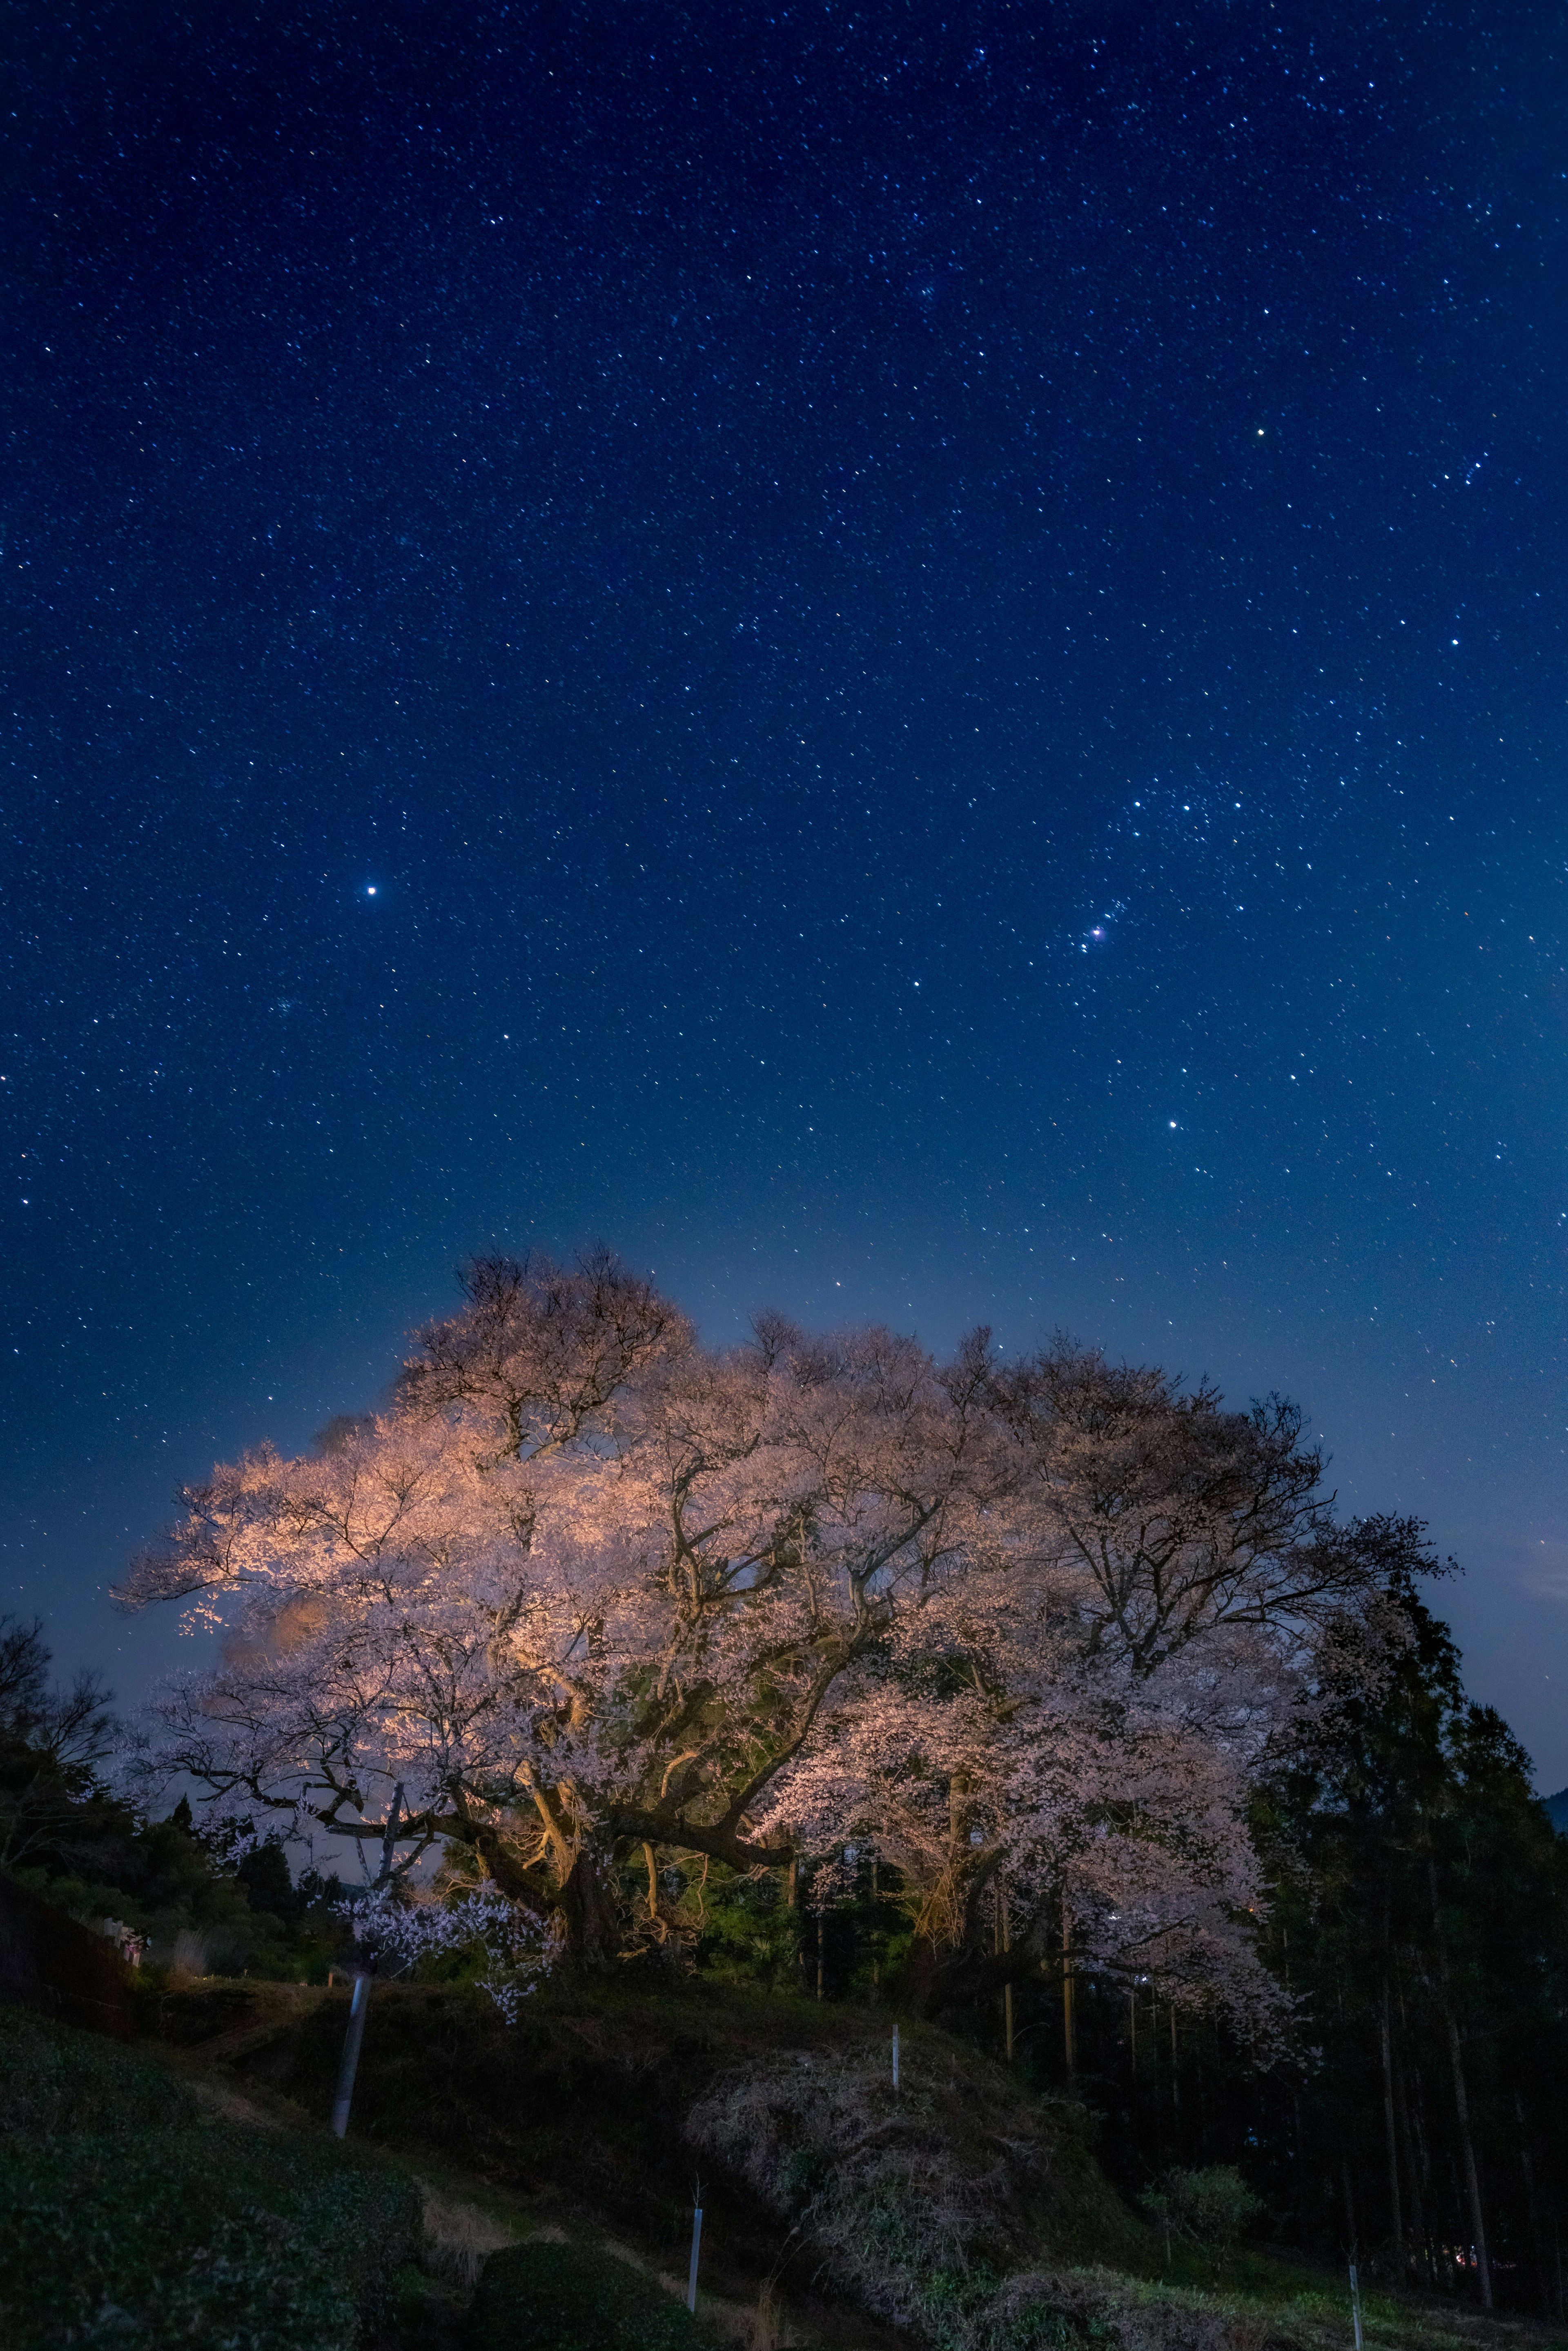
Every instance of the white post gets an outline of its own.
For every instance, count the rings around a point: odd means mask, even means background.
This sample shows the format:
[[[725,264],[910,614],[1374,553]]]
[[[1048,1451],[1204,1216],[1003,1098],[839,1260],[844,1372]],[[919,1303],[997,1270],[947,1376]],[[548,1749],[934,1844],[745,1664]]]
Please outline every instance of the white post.
[[[894,2091],[898,2092],[900,2081],[900,2053],[899,2027],[895,2024],[893,2029],[892,2048],[892,2079]]]
[[[355,1978],[349,2021],[331,2115],[331,2129],[341,2139],[346,2133],[364,2031],[370,1985],[369,1973],[360,1971]]]
[[[1354,2262],[1349,2264],[1349,2274],[1351,2293],[1354,2351],[1364,2351],[1364,2343],[1357,2267]]]
[[[687,2294],[687,2309],[695,2314],[696,2306],[696,2292],[700,2245],[703,2217],[703,2209],[699,2203],[695,2208]]]

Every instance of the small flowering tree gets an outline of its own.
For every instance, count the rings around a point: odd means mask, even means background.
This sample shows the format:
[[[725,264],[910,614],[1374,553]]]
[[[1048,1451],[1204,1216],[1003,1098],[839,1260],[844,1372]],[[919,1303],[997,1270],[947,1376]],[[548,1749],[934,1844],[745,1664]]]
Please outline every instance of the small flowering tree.
[[[484,1957],[486,1971],[476,1980],[509,2024],[516,2022],[521,2001],[532,1992],[551,1964],[552,1951],[541,1923],[486,1885],[448,1900],[414,1900],[404,1891],[386,1885],[349,1898],[340,1907],[359,1949],[389,1974],[434,1957],[477,1949]]]

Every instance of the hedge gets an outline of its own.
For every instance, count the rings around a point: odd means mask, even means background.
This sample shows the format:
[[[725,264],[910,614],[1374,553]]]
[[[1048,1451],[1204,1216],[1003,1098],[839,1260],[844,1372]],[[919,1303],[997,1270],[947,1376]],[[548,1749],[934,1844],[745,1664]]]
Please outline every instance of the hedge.
[[[713,2351],[716,2337],[685,2307],[622,2260],[583,2247],[532,2241],[492,2254],[485,2264],[464,2339],[465,2351]]]
[[[138,2351],[353,2351],[379,2328],[390,2304],[392,2272],[418,2247],[421,2207],[413,2184],[319,2137],[209,2119],[189,2089],[155,2062],[15,2007],[0,2008],[0,2339],[9,2351],[64,2351],[76,2345]]]

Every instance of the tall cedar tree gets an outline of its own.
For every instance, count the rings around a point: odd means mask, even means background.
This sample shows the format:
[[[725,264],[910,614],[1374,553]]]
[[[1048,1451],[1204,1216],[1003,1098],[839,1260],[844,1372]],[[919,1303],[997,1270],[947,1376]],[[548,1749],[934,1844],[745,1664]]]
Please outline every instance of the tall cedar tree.
[[[1409,1641],[1381,1691],[1350,1681],[1336,1690],[1260,1803],[1260,1827],[1275,1857],[1276,1890],[1268,1938],[1272,1960],[1297,1997],[1322,2061],[1293,2098],[1278,2192],[1294,2205],[1302,2236],[1322,2249],[1351,2244],[1389,2272],[1493,2300],[1561,2311],[1563,2281],[1554,2213],[1568,2179],[1563,2124],[1568,2092],[1568,1850],[1531,1792],[1529,1759],[1496,1711],[1467,1702],[1454,1639],[1411,1590],[1402,1599]]]

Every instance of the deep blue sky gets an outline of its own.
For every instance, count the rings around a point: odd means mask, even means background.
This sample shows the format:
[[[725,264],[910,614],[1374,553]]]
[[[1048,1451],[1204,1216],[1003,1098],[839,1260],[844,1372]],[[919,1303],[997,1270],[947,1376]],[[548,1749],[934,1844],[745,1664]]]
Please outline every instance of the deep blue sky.
[[[6,631],[6,1440],[0,1605],[44,1612],[62,1657],[103,1662],[132,1695],[179,1645],[110,1611],[106,1586],[214,1455],[370,1402],[470,1250],[610,1238],[725,1338],[765,1301],[818,1321],[883,1315],[942,1343],[982,1318],[1016,1347],[1053,1328],[1306,1406],[1350,1507],[1416,1510],[1469,1573],[1445,1593],[1478,1691],[1506,1708],[1552,1788],[1568,1779],[1568,1410],[1562,1342],[1566,1164],[1568,37],[1558,5],[38,5],[9,14],[3,584]]]

